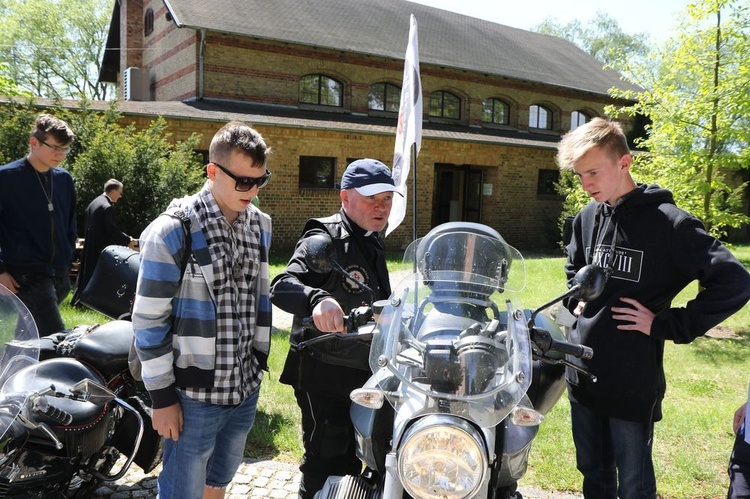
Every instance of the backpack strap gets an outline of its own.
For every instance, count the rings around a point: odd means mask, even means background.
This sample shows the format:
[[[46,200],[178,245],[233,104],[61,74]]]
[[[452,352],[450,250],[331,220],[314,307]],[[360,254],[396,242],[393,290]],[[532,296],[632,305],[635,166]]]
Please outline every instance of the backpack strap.
[[[165,215],[177,219],[181,222],[184,234],[185,240],[183,255],[181,264],[180,283],[186,269],[191,253],[192,244],[191,225],[191,220],[186,209],[182,208],[173,208],[162,213],[161,215]]]
[[[159,216],[164,215],[177,219],[181,222],[184,233],[185,241],[179,281],[181,284],[191,253],[192,244],[191,225],[191,221],[187,212],[184,208],[168,209]],[[133,378],[138,382],[142,382],[142,365],[135,349],[135,337],[134,335],[130,346],[128,358],[129,370]],[[132,314],[132,302],[131,304],[131,316]]]

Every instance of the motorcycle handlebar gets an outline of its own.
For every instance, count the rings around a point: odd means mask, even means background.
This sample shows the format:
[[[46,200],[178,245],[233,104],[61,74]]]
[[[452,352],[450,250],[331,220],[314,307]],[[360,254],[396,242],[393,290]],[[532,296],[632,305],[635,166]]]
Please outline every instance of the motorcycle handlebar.
[[[570,355],[584,359],[589,359],[593,357],[593,350],[589,347],[582,345],[554,339],[548,331],[537,327],[530,328],[530,336],[535,345],[543,352],[547,352],[551,350]]]
[[[589,347],[582,345],[570,343],[553,339],[550,349],[561,353],[573,355],[578,358],[587,359],[591,359],[593,356],[593,350]]]
[[[352,310],[349,315],[344,315],[343,318],[346,332],[350,333],[356,331],[358,327],[365,325],[373,319],[373,309],[371,306],[363,305]],[[323,331],[318,330],[315,325],[312,316],[301,318],[301,324],[304,329],[311,329],[323,333]]]
[[[64,410],[58,408],[46,402],[37,404],[36,403],[35,411],[44,415],[56,422],[64,426],[69,426],[73,419],[73,415]]]

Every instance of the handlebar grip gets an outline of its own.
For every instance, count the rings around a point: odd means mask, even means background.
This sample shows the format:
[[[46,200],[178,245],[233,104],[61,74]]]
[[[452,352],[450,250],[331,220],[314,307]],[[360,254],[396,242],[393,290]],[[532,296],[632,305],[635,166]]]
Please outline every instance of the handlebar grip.
[[[552,344],[550,349],[562,353],[567,354],[584,359],[592,359],[594,351],[589,347],[582,345],[565,342],[561,341],[553,340]]]
[[[73,418],[72,414],[68,412],[61,409],[57,408],[50,404],[45,404],[41,407],[37,408],[37,411],[42,414],[59,423],[64,426],[68,425],[72,422]]]
[[[321,331],[316,327],[312,316],[311,316],[301,318],[301,326],[306,329],[311,329],[322,333],[326,333],[323,331]],[[350,330],[353,323],[352,322],[349,315],[344,315],[343,317],[345,329]]]

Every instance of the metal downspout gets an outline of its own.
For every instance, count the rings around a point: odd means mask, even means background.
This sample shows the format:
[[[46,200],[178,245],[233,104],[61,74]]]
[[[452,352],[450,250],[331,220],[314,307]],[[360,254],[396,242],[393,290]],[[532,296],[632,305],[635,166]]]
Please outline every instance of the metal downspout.
[[[198,84],[198,100],[202,100],[204,96],[204,57],[206,41],[206,29],[200,29],[200,35],[201,37],[199,53]]]

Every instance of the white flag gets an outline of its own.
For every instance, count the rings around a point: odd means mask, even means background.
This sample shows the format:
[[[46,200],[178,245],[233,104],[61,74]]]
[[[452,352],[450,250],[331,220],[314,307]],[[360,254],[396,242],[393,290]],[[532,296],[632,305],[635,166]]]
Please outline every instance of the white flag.
[[[423,106],[422,101],[422,91],[419,67],[417,23],[415,17],[411,14],[408,46],[406,51],[404,73],[400,99],[400,104],[396,135],[392,173],[395,185],[403,196],[394,196],[391,212],[389,216],[386,237],[401,224],[405,215],[407,187],[406,183],[410,168],[411,155],[410,151],[412,144],[416,144],[416,150],[418,155],[421,145]]]

